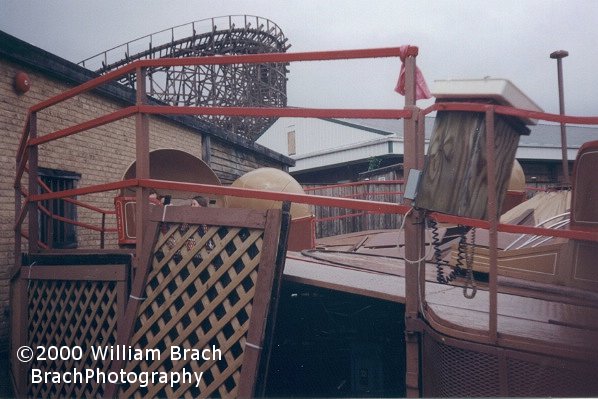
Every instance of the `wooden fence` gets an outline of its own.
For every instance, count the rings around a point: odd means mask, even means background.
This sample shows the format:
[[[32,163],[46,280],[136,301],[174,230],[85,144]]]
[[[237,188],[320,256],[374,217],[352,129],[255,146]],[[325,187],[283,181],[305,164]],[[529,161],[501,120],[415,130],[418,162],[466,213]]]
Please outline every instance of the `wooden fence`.
[[[402,220],[402,214],[381,214],[369,213],[342,208],[317,206],[314,210],[316,218],[316,237],[319,238],[367,230],[394,229],[399,227]],[[396,203],[402,203],[404,186],[403,180],[383,180],[381,181],[365,181],[352,183],[329,185],[312,185],[304,187],[305,193],[342,198],[349,198]]]
[[[147,262],[142,262],[129,279],[131,255],[121,255],[117,263],[101,255],[29,255],[19,273],[12,279],[13,323],[13,344],[11,370],[17,396],[48,397],[251,397],[263,388],[266,360],[283,265],[288,225],[288,210],[253,211],[238,209],[215,210],[206,208],[178,207],[153,207],[145,230],[152,245],[148,245]],[[23,362],[22,355],[33,357],[30,362]]]

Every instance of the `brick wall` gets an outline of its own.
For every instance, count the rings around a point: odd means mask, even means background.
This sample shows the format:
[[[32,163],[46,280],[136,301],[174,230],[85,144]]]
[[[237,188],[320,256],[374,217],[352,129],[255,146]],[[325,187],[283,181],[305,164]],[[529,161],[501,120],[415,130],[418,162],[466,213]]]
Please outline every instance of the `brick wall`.
[[[14,195],[15,159],[28,108],[36,103],[63,92],[74,85],[65,75],[64,69],[59,74],[36,66],[34,60],[29,64],[20,60],[29,57],[50,57],[76,71],[77,67],[41,50],[27,47],[19,57],[13,57],[0,37],[0,160],[3,166],[0,170],[0,247],[0,352],[8,346],[9,313],[9,271],[14,262]],[[77,188],[120,180],[125,171],[135,158],[135,118],[133,117],[42,145],[39,150],[39,166],[79,173],[81,177],[77,184]],[[182,150],[200,158],[206,158],[201,154],[210,154],[211,166],[224,183],[229,183],[245,172],[261,166],[287,168],[291,161],[258,145],[201,128],[206,125],[187,118],[185,123],[181,123],[181,118],[152,117],[150,121],[150,149],[167,148]],[[41,111],[38,115],[38,136],[42,135],[107,114],[129,104],[130,98],[120,98],[103,93],[88,93]],[[103,209],[113,209],[115,192],[81,196],[77,199]],[[99,232],[77,228],[78,248],[99,248]],[[27,93],[19,95],[13,90],[13,80],[17,71],[24,71],[30,76],[31,88]],[[77,220],[100,227],[101,214],[77,207]],[[116,247],[116,234],[107,234],[106,247]],[[115,227],[115,217],[109,214],[106,221],[108,227]],[[203,138],[209,134],[212,139],[204,142],[211,143],[208,148],[202,148]],[[19,41],[19,46],[30,46]],[[23,184],[27,187],[25,174]]]
[[[260,157],[253,153],[248,153],[238,148],[232,147],[222,140],[211,140],[211,167],[221,180],[223,184],[231,184],[237,178],[248,171],[261,167],[268,167],[281,168],[280,163]]]

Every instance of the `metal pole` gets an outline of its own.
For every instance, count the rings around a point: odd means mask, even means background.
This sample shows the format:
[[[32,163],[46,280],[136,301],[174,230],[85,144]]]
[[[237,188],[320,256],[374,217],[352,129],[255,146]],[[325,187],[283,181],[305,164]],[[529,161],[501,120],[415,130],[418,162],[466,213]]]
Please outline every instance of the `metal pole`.
[[[569,55],[567,51],[563,50],[559,50],[550,54],[550,58],[557,60],[558,87],[559,95],[559,112],[561,116],[565,114],[564,100],[563,85],[562,59]],[[566,187],[570,185],[569,170],[567,150],[566,129],[565,123],[561,121],[560,125],[561,131],[562,162],[563,174],[563,183]]]

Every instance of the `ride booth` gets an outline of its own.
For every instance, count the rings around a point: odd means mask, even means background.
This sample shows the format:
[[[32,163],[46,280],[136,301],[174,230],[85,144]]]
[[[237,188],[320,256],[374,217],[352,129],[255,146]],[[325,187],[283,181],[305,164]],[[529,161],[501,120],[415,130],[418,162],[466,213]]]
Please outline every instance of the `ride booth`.
[[[427,210],[465,217],[483,219],[487,218],[488,181],[487,174],[488,167],[486,146],[487,140],[486,117],[484,112],[445,110],[440,109],[437,113],[423,173],[418,185],[416,206]],[[496,209],[499,216],[502,209],[502,205],[507,197],[510,206],[522,200],[521,183],[508,190],[511,175],[515,167],[515,174],[520,176],[522,172],[520,165],[516,163],[515,156],[521,135],[529,135],[530,131],[525,124],[536,124],[534,120],[497,115],[495,119],[494,136]],[[434,94],[437,99],[437,103],[445,105],[449,108],[452,102],[463,102],[506,105],[528,110],[541,111],[535,104],[506,79],[484,79],[482,80],[455,80],[437,81]]]

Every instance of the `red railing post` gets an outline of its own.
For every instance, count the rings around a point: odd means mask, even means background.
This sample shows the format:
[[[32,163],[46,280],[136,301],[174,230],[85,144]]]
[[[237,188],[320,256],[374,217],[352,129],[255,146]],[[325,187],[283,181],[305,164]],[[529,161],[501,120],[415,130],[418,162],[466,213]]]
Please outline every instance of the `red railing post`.
[[[486,141],[487,175],[487,217],[489,224],[489,337],[492,343],[497,343],[497,277],[498,235],[497,231],[498,227],[498,218],[496,180],[495,138],[495,112],[493,106],[488,106],[485,113]]]
[[[39,229],[38,210],[37,201],[30,201],[28,205],[28,247],[31,254],[39,251],[39,247],[38,243],[39,239]],[[28,166],[28,196],[39,194],[39,186],[37,181],[38,173],[38,147],[35,145],[30,145],[29,147]],[[33,139],[37,137],[37,112],[31,112],[30,117],[29,138]]]
[[[136,178],[143,179],[149,178],[149,115],[139,112],[136,115]],[[139,264],[144,246],[149,244],[145,243],[143,225],[147,218],[149,207],[149,189],[137,185],[136,190],[136,247],[134,267],[139,267]],[[137,106],[145,105],[147,99],[145,86],[146,72],[146,68],[136,68],[136,100]]]
[[[425,115],[422,111],[418,109],[417,121],[416,148],[417,148],[416,153],[419,154],[417,164],[419,170],[423,170],[424,166],[425,150]],[[423,308],[421,301],[425,302],[426,294],[425,286],[426,284],[426,275],[425,270],[426,264],[424,260],[422,266],[423,270],[420,269],[419,278],[419,309]],[[421,243],[422,247],[421,252],[425,251],[425,226],[422,226],[422,232]],[[404,189],[400,190],[404,192]]]
[[[14,198],[15,202],[14,205],[15,213],[14,236],[14,265],[11,271],[10,276],[12,277],[17,270],[20,270],[21,265],[22,243],[22,238],[21,234],[22,226],[22,220],[21,220],[23,211],[22,200],[23,199],[21,183],[20,181],[14,183]],[[17,156],[16,162],[16,166],[17,170],[21,161]]]
[[[420,372],[420,336],[414,328],[419,317],[420,302],[419,281],[420,270],[425,268],[425,262],[421,260],[424,247],[424,233],[423,214],[419,211],[413,210],[406,215],[404,234],[405,238],[405,293],[406,309],[405,313],[406,323],[406,393],[408,397],[420,397]],[[421,169],[423,164],[423,153],[419,153],[420,148],[417,125],[417,114],[415,91],[415,77],[416,63],[415,56],[408,56],[405,60],[405,78],[406,85],[405,108],[412,110],[412,115],[404,120],[405,143],[404,154],[404,174],[408,175],[410,169]]]

